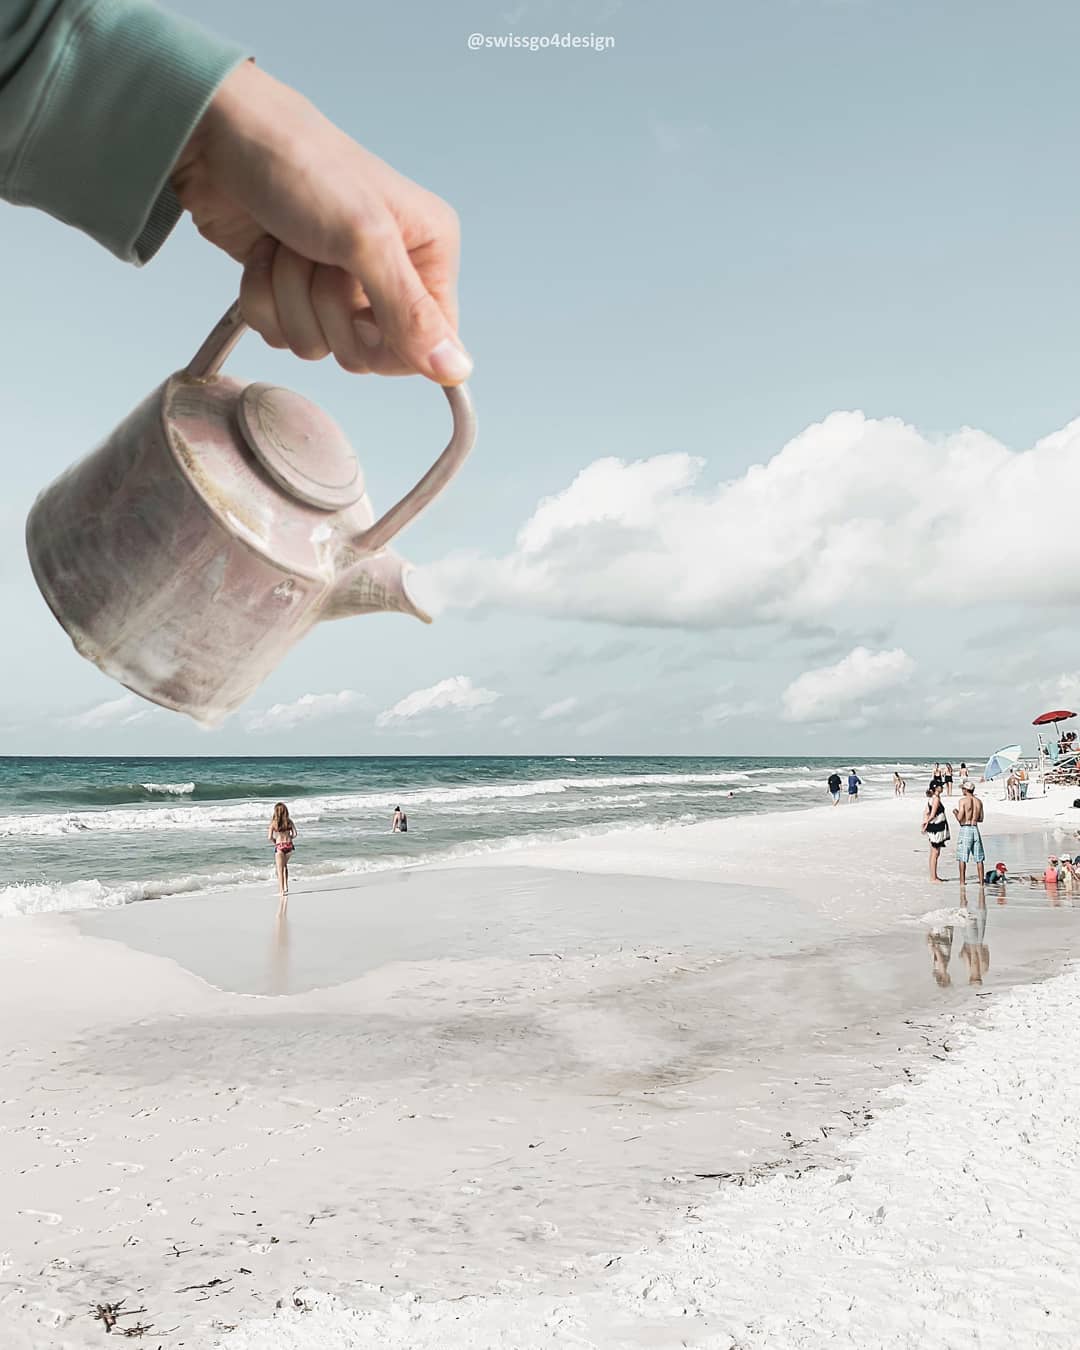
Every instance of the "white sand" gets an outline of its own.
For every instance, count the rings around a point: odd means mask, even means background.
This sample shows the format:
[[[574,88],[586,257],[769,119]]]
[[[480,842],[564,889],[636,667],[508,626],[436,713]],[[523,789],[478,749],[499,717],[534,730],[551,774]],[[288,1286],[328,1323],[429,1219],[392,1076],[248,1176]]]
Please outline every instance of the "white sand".
[[[277,999],[221,992],[162,954],[79,933],[73,919],[8,920],[0,961],[0,1307],[5,1349],[101,1346],[105,1327],[87,1314],[93,1304],[126,1299],[120,1325],[151,1324],[145,1344],[208,1348],[616,1345],[922,1346],[1067,1345],[1080,1316],[1070,1172],[1080,1130],[1080,1032],[1074,975],[987,998],[994,984],[935,989],[921,931],[904,924],[934,909],[955,911],[958,890],[926,884],[915,799],[603,838],[505,856],[463,874],[481,896],[487,874],[513,901],[463,913],[448,874],[418,872],[393,898],[407,942],[396,960],[391,936],[350,982]],[[1071,939],[1073,911],[1017,889],[990,917],[994,980],[1020,980],[1052,970]],[[1080,817],[1061,796],[1007,807],[991,798],[988,831],[1051,827],[1072,840]],[[623,903],[581,875],[560,910],[551,870],[654,877],[651,904]],[[462,939],[439,957],[415,949],[411,915],[433,925],[441,898]],[[786,899],[800,918],[787,956],[768,936]],[[801,1172],[742,1186],[694,1176],[710,1170],[762,1176],[778,1165]],[[362,885],[345,892],[361,908],[352,942],[364,945],[363,905],[390,893]],[[532,956],[508,943],[550,931],[562,944]],[[886,1111],[881,1090],[932,1069]],[[713,881],[747,887],[738,908]],[[303,896],[295,895],[291,927],[303,934]],[[739,958],[720,940],[738,924]],[[214,946],[215,925],[200,922],[201,942]]]
[[[298,1290],[280,1316],[243,1327],[222,1342],[222,1350],[326,1350],[573,1346],[706,1346],[713,1350],[760,1346],[775,1350],[846,1347],[898,1350],[970,1346],[985,1350],[1076,1346],[1080,1340],[1080,1219],[1075,1172],[1080,1138],[1080,977],[1074,973],[1042,985],[1018,989],[995,1004],[977,1031],[959,1031],[952,1056],[915,1085],[895,1090],[897,1104],[846,1145],[835,1167],[743,1186],[722,1185],[719,1197],[688,1212],[689,1224],[648,1249],[596,1259],[580,1273],[588,1279],[602,1266],[607,1280],[583,1296],[572,1292],[576,1271],[569,1271],[562,1297],[521,1291],[454,1302],[385,1297],[376,1309],[352,1310],[310,1289]]]

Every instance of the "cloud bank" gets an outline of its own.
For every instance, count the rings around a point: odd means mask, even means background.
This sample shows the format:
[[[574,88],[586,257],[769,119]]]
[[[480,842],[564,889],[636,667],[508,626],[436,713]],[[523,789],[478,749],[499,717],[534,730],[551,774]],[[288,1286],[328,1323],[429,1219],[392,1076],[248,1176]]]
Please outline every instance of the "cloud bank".
[[[428,569],[428,579],[443,605],[504,607],[621,624],[699,628],[768,623],[792,626],[829,618],[839,606],[964,605],[984,600],[1063,603],[1080,599],[1080,549],[1074,528],[1058,516],[1056,502],[1080,499],[1080,418],[1024,451],[1014,452],[984,432],[968,429],[938,439],[896,419],[871,420],[858,412],[836,412],[795,437],[769,461],[715,487],[703,482],[704,461],[685,454],[666,454],[634,462],[602,457],[583,469],[563,491],[542,500],[518,532],[514,549],[505,556],[454,555]],[[1006,537],[1038,542],[1038,546],[1006,547]]]

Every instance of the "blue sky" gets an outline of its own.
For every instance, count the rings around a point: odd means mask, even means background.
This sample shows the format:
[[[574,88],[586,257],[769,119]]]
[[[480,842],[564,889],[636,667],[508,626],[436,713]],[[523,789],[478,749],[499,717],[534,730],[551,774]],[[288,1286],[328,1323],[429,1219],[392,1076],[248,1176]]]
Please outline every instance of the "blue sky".
[[[22,521],[35,493],[190,354],[236,291],[236,269],[183,224],[152,265],[138,272],[36,212],[1,208],[5,470],[0,569],[8,653],[0,753],[871,752],[971,753],[1016,738],[1044,703],[1078,701],[1074,529],[1080,435],[1030,450],[1079,415],[1080,128],[1074,87],[1080,13],[1072,4],[876,3],[851,0],[762,0],[757,5],[569,3],[277,7],[184,0],[183,12],[249,42],[264,67],[299,87],[359,140],[455,205],[463,221],[462,333],[474,355],[482,440],[458,482],[398,543],[426,568],[444,607],[433,629],[391,616],[323,626],[289,657],[247,709],[215,733],[137,705],[74,653],[37,594],[22,552]],[[297,387],[336,415],[359,452],[376,506],[389,502],[441,445],[445,415],[439,395],[417,382],[363,380],[270,352],[248,337],[231,362],[236,373]],[[612,50],[467,50],[470,33],[610,33]],[[860,409],[869,423],[825,418]]]

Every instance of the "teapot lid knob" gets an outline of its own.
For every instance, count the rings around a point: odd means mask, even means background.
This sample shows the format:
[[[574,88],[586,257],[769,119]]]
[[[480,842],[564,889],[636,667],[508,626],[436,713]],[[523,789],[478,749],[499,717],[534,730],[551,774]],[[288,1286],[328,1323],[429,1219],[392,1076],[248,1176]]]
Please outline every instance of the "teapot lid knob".
[[[354,504],[364,494],[363,476],[355,454],[337,423],[316,405],[289,389],[257,382],[244,388],[238,408],[238,421],[246,443],[266,472],[279,486],[303,503],[325,510],[338,510]]]

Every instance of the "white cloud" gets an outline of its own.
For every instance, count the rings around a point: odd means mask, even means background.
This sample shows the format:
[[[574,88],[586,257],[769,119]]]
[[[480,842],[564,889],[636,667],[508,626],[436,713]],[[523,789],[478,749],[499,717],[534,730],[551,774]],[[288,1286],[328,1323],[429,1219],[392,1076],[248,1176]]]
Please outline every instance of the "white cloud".
[[[251,731],[286,730],[299,724],[333,716],[363,701],[360,696],[353,690],[343,690],[336,693],[307,693],[288,703],[277,703],[266,709],[249,715],[246,728]]]
[[[786,720],[797,722],[824,721],[849,716],[864,720],[867,710],[864,701],[896,687],[909,679],[915,664],[903,649],[873,652],[864,647],[858,647],[834,665],[806,671],[794,680],[782,694],[783,715]]]
[[[698,627],[759,623],[799,624],[831,617],[840,604],[964,606],[978,601],[1069,603],[1080,599],[1075,532],[1053,518],[1054,502],[1080,499],[1080,419],[1023,451],[1013,452],[987,434],[968,428],[938,440],[897,419],[871,420],[856,412],[837,412],[803,431],[767,462],[715,487],[703,482],[704,461],[679,453],[628,463],[616,458],[600,458],[581,471],[566,489],[541,501],[519,531],[514,549],[501,559],[457,554],[429,568],[428,579],[445,604],[499,606],[623,624]]]
[[[412,692],[390,708],[379,714],[376,720],[376,726],[383,727],[397,721],[411,719],[434,711],[451,709],[462,711],[472,710],[493,703],[500,697],[499,693],[474,685],[468,676],[458,675],[444,680],[433,686]]]
[[[620,709],[609,709],[587,720],[576,728],[576,735],[584,737],[592,735],[613,725],[620,720],[622,713]]]
[[[564,717],[578,707],[579,699],[573,695],[546,706],[539,714],[539,720],[544,721]]]
[[[97,729],[110,726],[128,725],[145,717],[149,709],[142,699],[133,694],[128,694],[117,698],[100,703],[89,709],[66,719],[70,726],[81,729]]]

